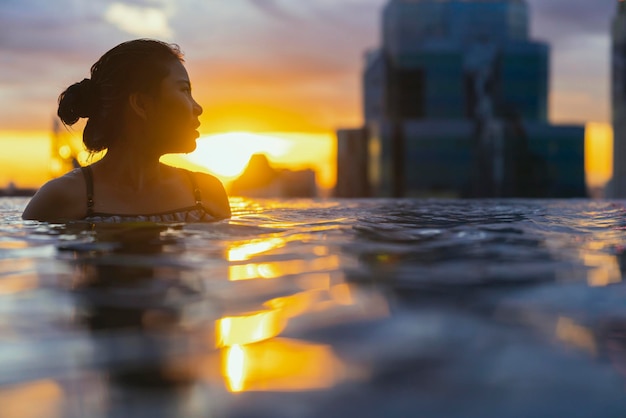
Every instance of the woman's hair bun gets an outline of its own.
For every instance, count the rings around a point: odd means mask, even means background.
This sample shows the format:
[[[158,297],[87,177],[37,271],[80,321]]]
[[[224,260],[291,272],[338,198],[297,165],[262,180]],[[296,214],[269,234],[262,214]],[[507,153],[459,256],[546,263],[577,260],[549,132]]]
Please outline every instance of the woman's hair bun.
[[[67,125],[72,125],[77,122],[80,118],[88,118],[92,116],[96,107],[97,101],[96,87],[92,81],[86,78],[81,81],[70,86],[59,96],[58,103],[58,117]]]

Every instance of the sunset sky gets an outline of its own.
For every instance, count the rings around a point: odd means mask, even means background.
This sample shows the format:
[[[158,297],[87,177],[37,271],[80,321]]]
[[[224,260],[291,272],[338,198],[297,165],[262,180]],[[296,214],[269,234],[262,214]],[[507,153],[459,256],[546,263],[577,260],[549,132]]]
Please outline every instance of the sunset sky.
[[[184,51],[196,98],[204,107],[201,130],[204,135],[233,132],[263,133],[265,137],[256,137],[256,144],[298,141],[296,133],[306,133],[299,145],[285,145],[282,163],[287,164],[285,155],[310,157],[314,168],[327,171],[325,181],[330,184],[333,174],[328,160],[334,158],[332,134],[337,127],[358,126],[362,121],[360,76],[365,50],[380,45],[380,13],[386,0],[140,0],[115,1],[94,0],[0,0],[0,182],[0,188],[12,180],[22,186],[36,186],[46,179],[48,144],[58,94],[70,84],[88,76],[89,67],[107,50],[120,42],[139,37],[151,37],[178,43]],[[609,132],[605,129],[611,118],[609,104],[610,21],[615,11],[615,0],[528,0],[531,10],[531,37],[551,43],[551,79],[550,118],[555,123],[591,123],[605,147]],[[605,171],[598,178],[605,178],[607,169],[602,155],[591,170]],[[232,136],[211,137],[212,144],[232,140]],[[272,133],[282,133],[283,141]]]

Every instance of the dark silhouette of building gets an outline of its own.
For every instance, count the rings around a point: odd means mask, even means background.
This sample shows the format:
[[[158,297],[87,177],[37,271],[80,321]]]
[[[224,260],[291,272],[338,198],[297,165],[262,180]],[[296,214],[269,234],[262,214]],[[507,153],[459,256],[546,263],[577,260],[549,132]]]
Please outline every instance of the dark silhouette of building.
[[[29,197],[35,194],[36,189],[32,188],[24,188],[16,186],[14,182],[10,182],[6,188],[0,190],[0,197]]]
[[[374,196],[539,197],[569,197],[585,195],[584,152],[584,126],[553,126],[547,120],[549,49],[547,44],[529,39],[527,3],[522,0],[390,0],[383,11],[382,47],[367,54],[363,76],[365,137],[355,154],[365,151],[368,157],[367,172],[362,178],[367,184],[361,188]],[[338,171],[338,184],[342,184],[345,173]],[[362,168],[354,166],[353,175]]]
[[[243,173],[230,185],[230,194],[237,196],[257,197],[264,198],[282,197],[295,198],[313,197],[317,196],[316,178],[314,170],[300,170],[296,171],[272,168],[265,154],[255,154],[251,158]]]
[[[610,197],[618,198],[622,198],[626,197],[626,85],[626,3],[620,0],[617,4],[617,13],[613,20],[612,29],[612,99],[613,121],[614,136],[613,157],[613,176],[607,191]]]
[[[367,164],[368,164],[368,151],[364,145],[367,140],[367,131],[363,128],[358,129],[343,129],[337,131],[338,154],[337,155],[337,181],[334,193],[334,197],[363,197],[369,195],[368,181],[366,181],[368,174]]]

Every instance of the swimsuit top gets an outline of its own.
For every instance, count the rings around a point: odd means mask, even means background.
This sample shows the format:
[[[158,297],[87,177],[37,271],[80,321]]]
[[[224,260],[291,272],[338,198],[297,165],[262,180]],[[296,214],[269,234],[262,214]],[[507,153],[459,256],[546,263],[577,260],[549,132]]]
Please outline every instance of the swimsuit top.
[[[85,177],[87,197],[87,213],[84,220],[92,222],[111,222],[115,223],[120,222],[204,222],[215,221],[216,219],[202,204],[201,192],[192,173],[185,170],[188,175],[193,188],[196,205],[170,211],[141,215],[116,214],[97,212],[93,211],[94,203],[94,197],[93,176],[91,166],[85,166],[80,169]]]

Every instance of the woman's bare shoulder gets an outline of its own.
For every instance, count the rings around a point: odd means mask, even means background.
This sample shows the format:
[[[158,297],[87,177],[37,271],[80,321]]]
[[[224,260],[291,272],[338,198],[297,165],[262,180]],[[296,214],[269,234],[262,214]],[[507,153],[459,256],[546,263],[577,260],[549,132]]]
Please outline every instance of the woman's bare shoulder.
[[[82,219],[86,213],[86,200],[85,181],[80,169],[75,169],[62,176],[49,181],[40,188],[29,202],[22,215],[23,219],[46,221],[69,220]]]
[[[202,195],[203,204],[217,216],[220,218],[227,218],[231,216],[231,212],[230,205],[226,191],[221,181],[216,177],[207,173],[197,172],[192,172],[195,178]]]

